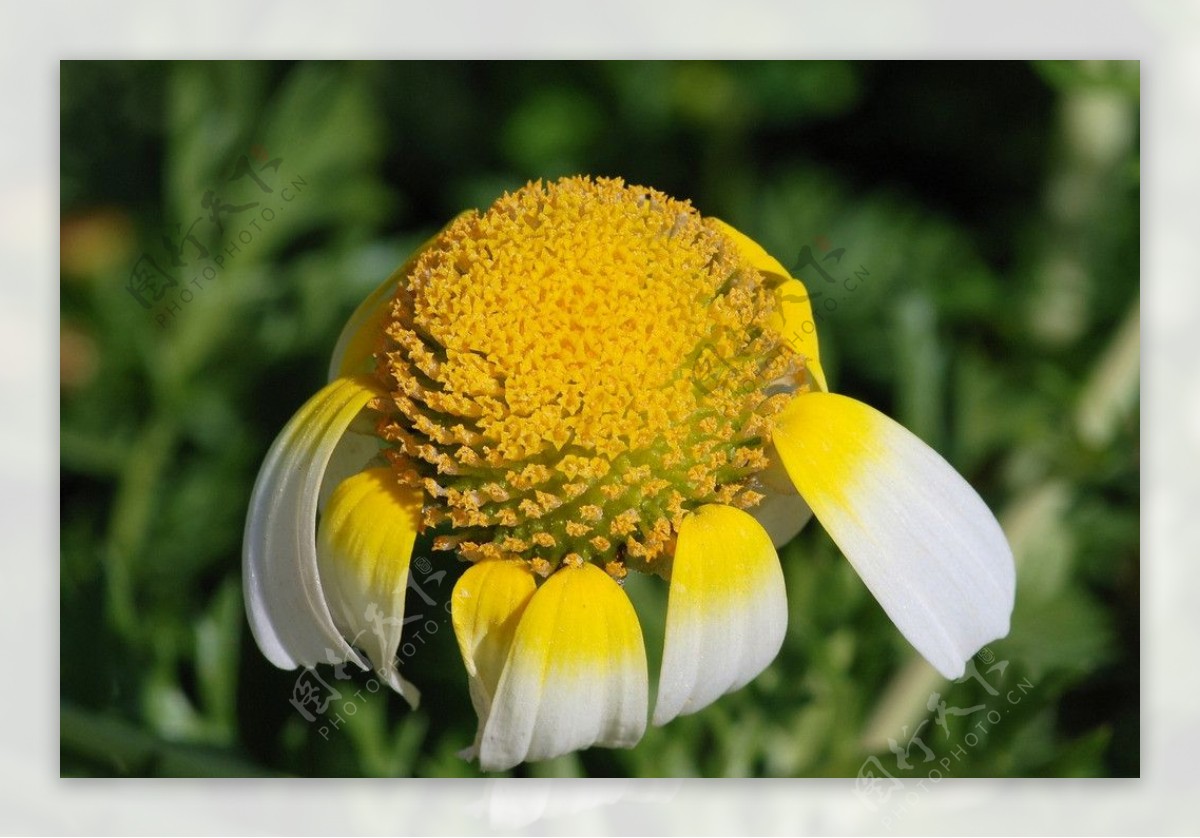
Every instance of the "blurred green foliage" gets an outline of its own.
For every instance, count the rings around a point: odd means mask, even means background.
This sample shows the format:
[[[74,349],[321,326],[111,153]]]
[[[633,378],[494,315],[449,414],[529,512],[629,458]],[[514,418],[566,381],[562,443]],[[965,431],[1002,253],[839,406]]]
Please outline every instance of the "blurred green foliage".
[[[999,514],[1020,563],[1012,634],[977,657],[979,679],[944,683],[912,652],[817,524],[782,550],[791,613],[788,637],[776,662],[748,687],[648,735],[632,751],[593,750],[517,770],[533,776],[852,776],[879,767],[900,778],[924,777],[949,757],[949,776],[1131,776],[1139,773],[1139,421],[1138,417],[1139,75],[1137,63],[355,63],[63,63],[61,80],[62,342],[61,401],[61,769],[65,775],[475,775],[454,752],[471,742],[475,723],[449,622],[439,611],[460,567],[430,588],[433,624],[403,666],[425,695],[416,713],[359,674],[344,682],[331,667],[317,672],[344,696],[311,723],[290,704],[297,674],[273,669],[250,639],[241,604],[240,545],[249,492],[265,450],[292,412],[320,386],[338,330],[355,305],[424,238],[465,207],[485,207],[505,189],[566,174],[614,175],[662,189],[742,228],[790,266],[804,245],[825,256],[834,284],[808,272],[831,386],[888,411],[946,455]],[[643,621],[654,673],[660,656],[665,590],[651,578],[628,584]],[[145,309],[128,286],[143,256],[180,282]],[[934,758],[912,744],[904,771],[887,740],[903,749],[915,732]],[[979,711],[938,723],[935,701]]]

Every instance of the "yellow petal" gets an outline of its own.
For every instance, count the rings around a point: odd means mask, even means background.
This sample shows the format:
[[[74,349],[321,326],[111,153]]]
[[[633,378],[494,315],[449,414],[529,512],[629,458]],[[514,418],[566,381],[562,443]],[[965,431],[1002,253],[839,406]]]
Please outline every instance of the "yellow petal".
[[[781,647],[786,630],[787,608],[784,581],[778,557],[767,532],[747,512],[724,505],[707,505],[683,520],[672,565],[663,661],[653,724],[661,726],[678,715],[696,712],[723,695],[744,686],[770,664]]]
[[[840,395],[814,392],[797,395],[777,417],[772,440],[795,486],[900,631],[945,677],[959,677],[967,660],[983,645],[1007,634],[1013,603],[1015,580],[1011,550],[994,516],[969,484],[937,453],[902,426],[865,404]]]
[[[401,639],[410,560],[419,527],[423,497],[420,490],[400,485],[390,467],[370,469],[344,480],[331,495],[320,522],[317,547],[320,576],[336,626],[353,645],[365,651],[379,675],[415,708],[420,697],[415,688],[398,675],[395,658]]]
[[[712,222],[735,243],[741,256],[762,273],[777,279],[779,285],[775,290],[778,306],[771,323],[789,346],[804,357],[806,365],[817,387],[823,391],[828,389],[824,373],[820,363],[817,334],[810,301],[805,287],[801,281],[791,276],[787,269],[756,242],[722,220],[711,217]]]
[[[491,708],[491,704],[520,619],[536,589],[535,578],[526,561],[518,560],[479,561],[466,571],[455,586],[451,606],[452,621],[469,680],[470,695],[479,720],[479,727],[474,745],[462,755],[468,759],[474,758]]]
[[[328,373],[329,379],[371,371],[372,362],[392,298],[400,281],[410,273],[421,255],[434,243],[444,230],[466,212],[455,217],[444,227],[426,241],[357,307],[344,327],[335,345]]]
[[[804,357],[807,368],[819,390],[827,391],[828,387],[819,356],[817,333],[807,290],[799,280],[790,279],[776,290],[779,307],[775,313],[774,324],[789,346]]]
[[[326,386],[301,407],[280,433],[265,458],[253,490],[243,542],[243,584],[247,614],[254,637],[267,659],[284,669],[351,660],[364,665],[359,655],[350,647],[335,626],[320,579],[316,551],[316,522],[319,494],[330,458],[351,423],[379,392],[372,378],[367,377],[341,378]]]
[[[490,771],[506,770],[523,761],[549,759],[587,746],[633,747],[645,732],[648,700],[647,664],[640,625],[628,597],[607,573],[588,563],[578,567],[562,566],[536,592],[521,616],[484,730],[479,751],[481,768]]]

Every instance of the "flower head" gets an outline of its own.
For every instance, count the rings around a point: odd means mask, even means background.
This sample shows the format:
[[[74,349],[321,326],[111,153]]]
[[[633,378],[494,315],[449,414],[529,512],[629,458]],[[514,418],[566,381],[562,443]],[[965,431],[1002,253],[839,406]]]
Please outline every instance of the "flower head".
[[[429,533],[434,548],[471,564],[453,589],[452,615],[480,728],[469,754],[491,771],[593,745],[631,747],[645,733],[649,677],[639,622],[620,584],[630,571],[653,573],[670,584],[666,639],[653,722],[696,711],[752,679],[776,657],[787,626],[783,576],[775,549],[815,513],[907,638],[944,674],[956,677],[977,647],[1006,633],[1013,600],[1012,556],[991,512],[944,460],[900,426],[858,401],[828,393],[804,288],[780,264],[736,230],[656,191],[609,180],[571,178],[506,194],[485,213],[463,213],[425,246],[356,311],[335,350],[330,384],[302,407],[268,453],[254,493],[244,549],[247,607],[255,637],[270,660],[283,667],[350,660],[376,670],[415,705],[417,693],[396,668],[410,558],[418,533]]]
[[[765,465],[771,418],[788,400],[766,392],[772,380],[797,374],[804,361],[767,324],[775,302],[762,274],[743,258],[732,241],[688,206],[654,191],[576,179],[506,195],[485,214],[458,218],[421,256],[391,305],[378,358],[388,398],[381,430],[401,482],[427,492],[424,526],[451,528],[438,544],[471,561],[508,558],[536,561],[544,576],[566,563],[593,563],[620,578],[626,560],[645,568],[663,560],[686,514],[708,502],[752,508],[761,498],[749,482]],[[694,372],[706,355],[722,360],[721,380],[699,387]]]

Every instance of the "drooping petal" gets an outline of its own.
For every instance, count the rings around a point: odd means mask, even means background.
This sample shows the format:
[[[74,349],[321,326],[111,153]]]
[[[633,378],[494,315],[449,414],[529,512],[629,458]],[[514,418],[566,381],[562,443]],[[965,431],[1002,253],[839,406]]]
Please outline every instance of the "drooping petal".
[[[723,695],[744,686],[770,664],[781,647],[787,624],[786,592],[779,560],[766,531],[747,512],[724,505],[707,505],[683,520],[672,565],[662,668],[653,724],[662,725],[677,716],[696,712]]]
[[[251,498],[243,545],[243,579],[246,608],[253,635],[265,656],[275,665],[285,669],[351,660],[366,668],[365,662],[347,643],[333,622],[319,575],[316,548],[316,518],[319,493],[329,459],[347,427],[379,392],[369,377],[339,378],[318,392],[298,410],[273,443],[260,470]]]
[[[520,619],[500,680],[479,748],[480,766],[487,771],[506,770],[521,762],[547,759],[594,745],[631,748],[645,733],[648,699],[647,665],[640,624],[629,600],[616,582],[596,566],[586,563],[578,567],[563,566],[546,580],[533,596]]]
[[[966,660],[985,643],[1007,635],[1014,597],[1015,575],[1011,550],[994,516],[969,484],[935,451],[899,424],[870,407],[845,396],[816,392],[798,395],[777,418],[773,441],[796,487],[901,632],[945,677],[961,676]]]
[[[444,230],[466,213],[460,213],[443,228],[424,242],[413,254],[366,298],[354,311],[344,327],[336,343],[331,359],[328,375],[329,380],[370,371],[372,359],[382,332],[391,300],[401,280],[409,274],[424,251],[434,243]]]
[[[764,491],[762,501],[757,505],[747,510],[769,535],[776,550],[791,541],[807,524],[813,516],[812,510],[801,495],[794,493],[780,493]]]
[[[806,365],[817,387],[823,391],[828,389],[824,373],[820,363],[818,341],[809,295],[803,283],[790,275],[787,269],[756,242],[722,220],[711,218],[715,225],[735,243],[741,256],[762,273],[774,278],[779,283],[775,289],[777,307],[772,324],[792,349],[804,356]]]
[[[352,645],[365,651],[380,677],[416,708],[420,696],[416,688],[398,674],[395,658],[401,639],[410,560],[419,527],[423,497],[421,490],[399,485],[390,467],[366,470],[343,481],[331,495],[318,527],[317,548],[320,577],[335,624]]]
[[[364,470],[378,458],[382,449],[382,440],[374,434],[374,420],[368,413],[361,413],[341,437],[331,455],[324,474],[318,500],[318,512],[323,511],[333,491],[346,479]]]
[[[476,755],[491,706],[519,621],[536,589],[535,578],[527,562],[520,560],[479,561],[466,571],[455,585],[451,609],[452,621],[467,673],[471,698],[479,721],[479,727],[474,744],[461,755],[472,760]]]

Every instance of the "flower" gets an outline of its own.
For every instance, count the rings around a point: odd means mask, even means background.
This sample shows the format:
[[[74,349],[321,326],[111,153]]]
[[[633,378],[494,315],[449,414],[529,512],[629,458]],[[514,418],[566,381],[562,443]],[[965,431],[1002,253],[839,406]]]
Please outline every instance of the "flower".
[[[655,574],[669,583],[664,652],[652,722],[660,726],[748,683],[774,659],[785,637],[787,610],[778,547],[815,514],[905,637],[946,677],[957,677],[978,647],[1007,633],[1014,595],[1014,562],[998,523],[975,492],[940,456],[900,425],[857,400],[828,392],[804,287],[759,246],[727,225],[661,193],[615,180],[575,178],[529,185],[498,200],[488,211],[463,213],[426,244],[354,313],[335,349],[329,383],[299,410],[270,449],[253,492],[244,545],[245,597],[254,637],[269,660],[283,668],[349,661],[376,672],[415,706],[419,695],[396,669],[411,555],[419,535],[470,564],[454,587],[450,610],[480,726],[468,754],[489,771],[592,746],[632,747],[647,729],[649,680],[640,624],[621,583],[629,571]]]

